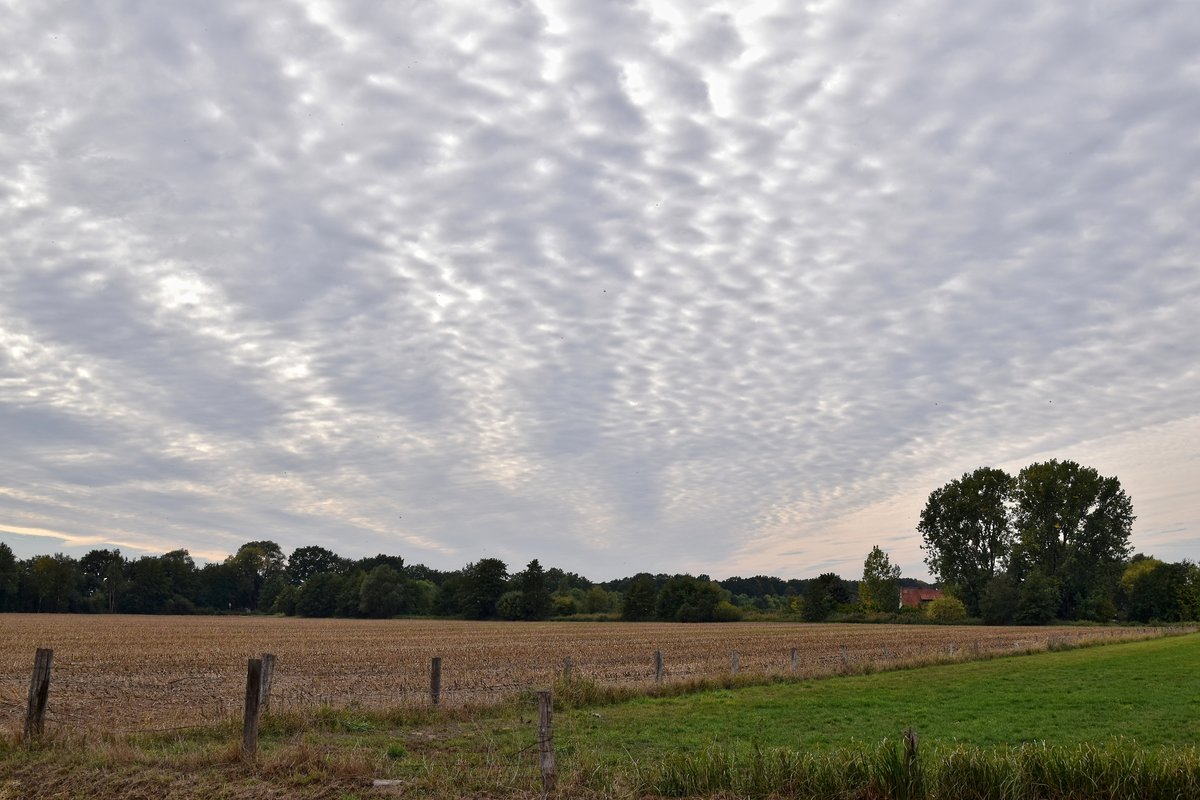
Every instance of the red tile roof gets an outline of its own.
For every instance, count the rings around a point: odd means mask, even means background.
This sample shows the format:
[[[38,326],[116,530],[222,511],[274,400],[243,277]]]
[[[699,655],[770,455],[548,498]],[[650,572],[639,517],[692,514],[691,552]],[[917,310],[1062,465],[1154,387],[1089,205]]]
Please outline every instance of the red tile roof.
[[[943,591],[939,589],[912,587],[902,587],[900,591],[901,596],[900,598],[901,606],[918,607],[933,600],[943,597],[944,595]]]

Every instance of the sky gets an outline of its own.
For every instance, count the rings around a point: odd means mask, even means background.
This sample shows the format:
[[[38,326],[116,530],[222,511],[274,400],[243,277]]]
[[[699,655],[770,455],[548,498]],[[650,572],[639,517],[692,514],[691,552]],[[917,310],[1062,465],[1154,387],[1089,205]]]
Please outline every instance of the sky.
[[[1200,23],[1194,0],[909,0],[887,1],[517,0],[199,2],[0,0],[0,539],[21,556],[118,546],[130,558],[180,548],[217,561],[252,539],[326,547],[348,558],[387,553],[446,570],[489,556],[518,569],[533,558],[601,581],[642,571],[807,577],[830,570],[855,578],[876,544],[910,577],[928,577],[915,524],[929,492],[979,465],[1016,470],[1046,458],[1072,459],[1119,478],[1134,503],[1133,549],[1169,560],[1200,557]]]

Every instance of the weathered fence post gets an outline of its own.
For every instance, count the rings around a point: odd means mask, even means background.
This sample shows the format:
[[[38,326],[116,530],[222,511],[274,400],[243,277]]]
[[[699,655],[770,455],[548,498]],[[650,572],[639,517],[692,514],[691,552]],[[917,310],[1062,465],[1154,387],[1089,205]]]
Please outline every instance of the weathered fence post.
[[[261,656],[262,666],[261,693],[260,700],[262,714],[269,711],[273,680],[273,674],[276,658],[275,654],[265,653]]]
[[[540,767],[544,794],[548,796],[554,793],[556,782],[556,768],[553,744],[552,696],[550,691],[538,691]]]
[[[252,760],[256,757],[258,730],[260,714],[262,691],[263,663],[261,659],[248,659],[242,746],[242,754],[244,758]]]
[[[565,657],[563,664],[563,679],[565,683],[570,683],[572,678],[573,664],[571,657]]]
[[[918,736],[912,728],[908,728],[903,734],[905,757],[906,789],[905,796],[912,797],[923,796],[922,781],[918,756]]]
[[[27,741],[33,737],[41,737],[44,731],[44,721],[50,685],[53,650],[39,647],[36,651],[28,697],[27,708],[23,734],[23,739]]]
[[[661,649],[655,652],[655,683],[661,683],[663,679],[664,669],[663,657]]]
[[[430,684],[430,692],[431,704],[435,706],[440,705],[441,681],[441,675],[442,661],[441,657],[433,657],[431,661]]]
[[[740,665],[740,657],[738,651],[733,651],[731,657],[731,674],[736,676],[738,674]]]
[[[797,673],[798,669],[798,647],[792,647],[790,652],[791,666],[791,672],[793,675]]]

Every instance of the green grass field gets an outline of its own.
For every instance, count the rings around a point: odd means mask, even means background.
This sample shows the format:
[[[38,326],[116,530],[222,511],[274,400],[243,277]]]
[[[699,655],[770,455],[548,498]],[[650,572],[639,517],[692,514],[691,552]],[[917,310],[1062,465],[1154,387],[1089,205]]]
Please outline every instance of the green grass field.
[[[661,699],[641,699],[613,707],[560,714],[559,739],[578,751],[620,757],[704,749],[715,743],[753,742],[765,747],[820,748],[878,742],[913,727],[926,743],[962,743],[986,747],[1034,742],[1062,745],[1102,742],[1118,736],[1143,746],[1200,744],[1200,636],[1193,635],[1117,645],[790,684],[779,684]]]

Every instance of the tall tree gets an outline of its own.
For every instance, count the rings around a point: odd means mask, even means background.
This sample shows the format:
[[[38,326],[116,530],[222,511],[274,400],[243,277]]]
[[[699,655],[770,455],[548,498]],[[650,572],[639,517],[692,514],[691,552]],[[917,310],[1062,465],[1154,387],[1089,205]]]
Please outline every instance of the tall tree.
[[[880,612],[896,612],[899,608],[900,593],[899,588],[900,569],[898,565],[892,565],[888,555],[876,545],[866,558],[864,564],[863,578],[859,588],[860,602],[867,611]]]
[[[283,573],[287,561],[279,545],[269,540],[247,542],[241,546],[235,555],[228,558],[226,562],[232,569],[238,580],[234,605],[252,610],[258,607],[259,599],[263,586],[270,578]]]
[[[517,582],[520,593],[520,615],[522,619],[531,620],[544,619],[549,616],[551,608],[551,594],[547,586],[547,580],[545,572],[537,559],[533,559],[519,576]]]
[[[20,572],[19,565],[14,553],[7,543],[0,542],[0,611],[13,611],[19,608],[19,580]]]
[[[491,619],[497,615],[497,602],[506,589],[507,567],[503,561],[493,558],[486,558],[468,565],[463,569],[462,602],[462,611],[468,618],[479,619]]]
[[[33,559],[29,571],[30,581],[36,600],[36,611],[67,612],[73,610],[81,598],[81,586],[83,582],[83,576],[75,559],[60,553],[53,556],[39,556]]]
[[[1014,486],[1012,477],[1000,469],[982,467],[932,491],[922,512],[918,526],[926,553],[925,561],[941,582],[961,599],[971,616],[979,616],[981,595],[989,581],[1005,569],[1015,538],[1010,514]]]
[[[709,580],[704,576],[677,575],[668,580],[659,592],[655,612],[660,620],[683,622],[705,622],[715,620],[717,605],[728,598],[728,592],[718,584]]]
[[[305,546],[294,549],[287,563],[287,574],[290,582],[296,585],[301,584],[311,576],[318,573],[327,572],[340,572],[342,567],[342,559],[335,553],[323,547],[317,546]]]
[[[801,612],[802,620],[812,622],[823,621],[840,605],[850,602],[850,593],[844,581],[835,573],[829,572],[809,581]]]
[[[380,618],[392,617],[404,611],[403,576],[387,564],[379,564],[366,574],[359,588],[359,613],[369,617]]]
[[[125,588],[127,564],[119,549],[95,549],[90,551],[81,558],[79,564],[84,577],[83,595],[89,599],[96,610],[113,614],[117,609],[119,597]]]
[[[161,557],[144,556],[130,562],[128,566],[129,582],[121,603],[122,611],[127,613],[148,614],[163,613],[171,596],[172,584]]]
[[[651,619],[654,615],[658,596],[658,589],[654,577],[645,572],[636,576],[629,585],[625,593],[622,604],[622,618],[628,621],[638,621]]]
[[[177,549],[166,553],[159,557],[170,583],[170,590],[173,597],[173,601],[176,606],[189,606],[197,600],[199,585],[199,573],[194,561],[187,549]]]
[[[1057,616],[1071,620],[1077,616],[1102,617],[1111,615],[1112,601],[1130,549],[1129,539],[1134,518],[1131,501],[1117,478],[1101,476],[1095,469],[1070,461],[1052,460],[1029,465],[1020,472],[1015,483],[1015,523],[1018,539],[1014,552],[1016,571],[1022,575],[1038,570],[1055,584],[1060,592]]]

